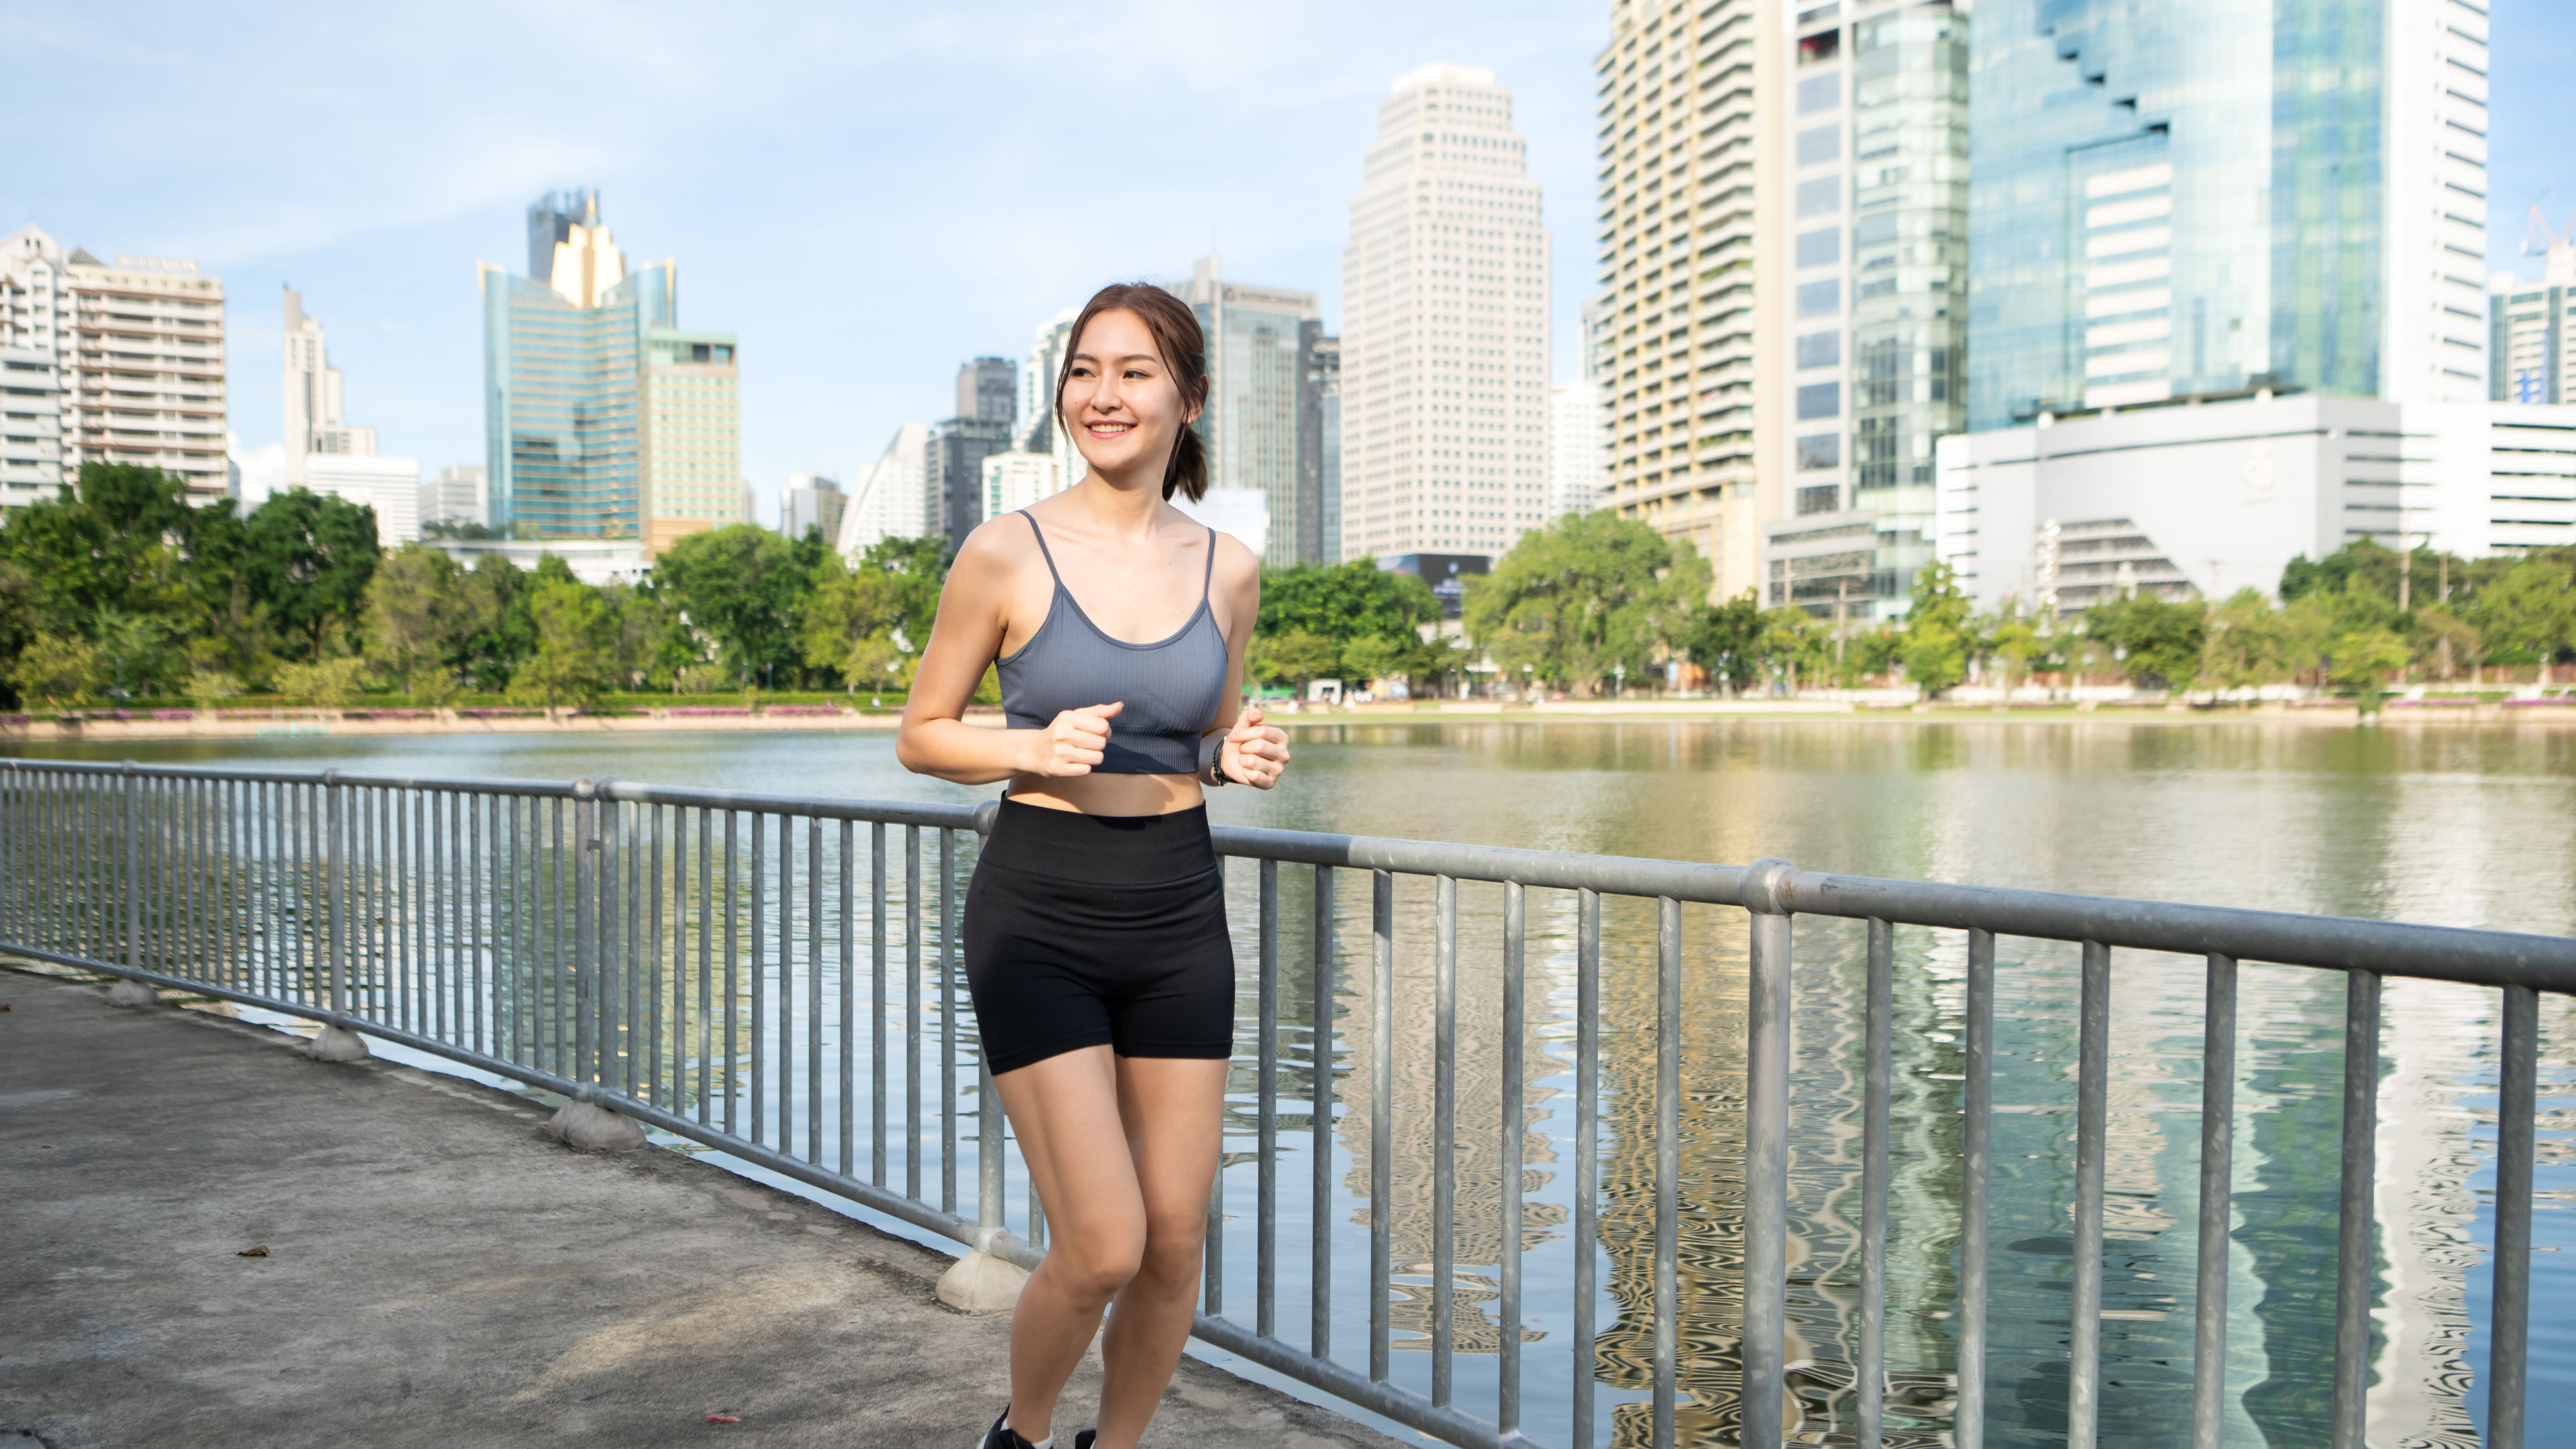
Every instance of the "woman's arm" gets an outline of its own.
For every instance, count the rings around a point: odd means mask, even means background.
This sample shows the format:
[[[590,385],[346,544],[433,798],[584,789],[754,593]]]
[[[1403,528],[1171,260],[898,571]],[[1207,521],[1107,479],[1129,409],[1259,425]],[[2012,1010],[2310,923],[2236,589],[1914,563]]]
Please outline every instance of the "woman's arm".
[[[985,784],[1021,774],[1048,776],[1086,775],[1103,759],[1110,719],[1124,706],[1116,701],[1060,713],[1045,729],[989,729],[963,724],[962,715],[985,671],[998,656],[1008,623],[1009,586],[1017,560],[986,524],[969,535],[947,574],[931,634],[916,672],[895,742],[898,759],[907,769],[964,784]]]
[[[1228,680],[1215,721],[1205,733],[1223,736],[1216,763],[1227,779],[1265,789],[1274,786],[1290,758],[1284,730],[1265,724],[1259,707],[1241,708],[1241,685],[1247,665],[1248,646],[1258,614],[1260,589],[1259,563],[1245,546],[1228,536],[1220,535],[1220,564],[1227,602]]]

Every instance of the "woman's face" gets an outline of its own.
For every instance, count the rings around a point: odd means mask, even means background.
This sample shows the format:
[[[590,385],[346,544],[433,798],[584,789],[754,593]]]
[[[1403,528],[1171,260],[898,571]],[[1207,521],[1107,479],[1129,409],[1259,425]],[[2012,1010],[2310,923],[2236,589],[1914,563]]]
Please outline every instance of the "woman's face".
[[[1120,309],[1095,314],[1080,334],[1062,394],[1062,413],[1079,450],[1092,469],[1105,475],[1126,475],[1140,470],[1159,480],[1179,431],[1195,419],[1197,409],[1184,403],[1180,387],[1161,358],[1151,332],[1134,312]]]

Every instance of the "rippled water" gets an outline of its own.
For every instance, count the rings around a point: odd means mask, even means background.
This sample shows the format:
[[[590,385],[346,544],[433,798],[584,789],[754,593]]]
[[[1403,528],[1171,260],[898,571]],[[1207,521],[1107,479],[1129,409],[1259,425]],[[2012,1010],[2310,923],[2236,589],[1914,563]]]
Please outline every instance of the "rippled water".
[[[2576,932],[2576,731],[2540,726],[2369,731],[2282,725],[1905,722],[1352,726],[1303,729],[1289,782],[1276,793],[1218,792],[1216,817],[1239,823],[1731,862],[1775,854],[1814,868],[2559,933]],[[1648,1338],[1654,946],[1646,910],[1613,901],[1604,918],[1601,1334],[1580,1353],[1571,1342],[1573,904],[1531,893],[1523,1241],[1527,1423],[1542,1442],[1568,1441],[1569,1381],[1579,1363],[1601,1382],[1596,1442],[1643,1443]],[[2379,1140],[2381,1243],[2370,1444],[2473,1444],[2482,1415],[2495,1025],[2494,993],[2432,983],[2390,983]],[[2242,983],[2230,1327],[2231,1444],[2322,1443],[2330,1365],[2343,987],[2327,973],[2247,966]],[[2115,961],[2103,1420],[2106,1445],[2186,1443],[2195,1244],[2200,963],[2124,953]],[[2063,1441],[2076,966],[2071,950],[2007,940],[1999,951],[1989,1444]],[[1953,1386],[1962,941],[1955,934],[1899,932],[1888,1359],[1893,1443],[1942,1443]],[[1856,1262],[1860,934],[1838,923],[1802,920],[1798,928],[1791,1309],[1802,1443],[1845,1440]],[[729,735],[315,739],[125,745],[86,753],[208,763],[255,759],[409,773],[537,778],[595,776],[873,798],[983,795],[902,773],[885,736]],[[1741,913],[1691,910],[1684,921],[1684,1442],[1727,1443],[1737,1317],[1743,929]],[[1461,888],[1456,1333],[1460,1406],[1492,1413],[1500,1232],[1500,890]],[[1432,1315],[1430,892],[1399,892],[1391,1233],[1395,1379],[1426,1387]],[[2576,1014],[2576,1010],[2545,1000],[2531,1422],[2576,1420]],[[1371,1033],[1365,880],[1345,879],[1340,897],[1339,1115],[1330,1132],[1335,1356],[1366,1367]],[[1282,1120],[1280,1333],[1306,1343],[1307,1118]],[[1290,866],[1283,880],[1283,1101],[1305,1097],[1306,873]],[[1243,1100],[1228,1147],[1227,1312],[1251,1320],[1252,1121]],[[1235,879],[1238,939],[1249,955],[1254,900],[1247,870]]]

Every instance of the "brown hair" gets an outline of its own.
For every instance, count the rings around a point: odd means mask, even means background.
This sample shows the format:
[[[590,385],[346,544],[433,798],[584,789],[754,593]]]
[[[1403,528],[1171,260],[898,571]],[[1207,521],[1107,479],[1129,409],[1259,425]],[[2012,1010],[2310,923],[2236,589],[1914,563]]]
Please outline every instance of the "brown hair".
[[[1131,311],[1146,327],[1179,390],[1185,407],[1204,407],[1209,388],[1203,331],[1192,308],[1168,291],[1151,283],[1112,284],[1099,290],[1082,309],[1071,332],[1054,390],[1055,416],[1069,435],[1075,431],[1063,416],[1063,398],[1082,333],[1094,317],[1109,310]],[[1189,501],[1198,502],[1210,486],[1205,446],[1194,425],[1184,423],[1171,452],[1161,492],[1168,501],[1176,490]]]

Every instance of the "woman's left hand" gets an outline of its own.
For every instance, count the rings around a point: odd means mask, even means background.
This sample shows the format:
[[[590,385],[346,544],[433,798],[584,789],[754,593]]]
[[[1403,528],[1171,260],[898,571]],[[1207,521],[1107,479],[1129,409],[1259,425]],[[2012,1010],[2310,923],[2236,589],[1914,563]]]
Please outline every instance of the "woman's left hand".
[[[1264,789],[1274,786],[1291,757],[1284,729],[1265,725],[1259,707],[1246,707],[1225,738],[1219,754],[1219,767],[1230,780]]]

